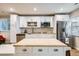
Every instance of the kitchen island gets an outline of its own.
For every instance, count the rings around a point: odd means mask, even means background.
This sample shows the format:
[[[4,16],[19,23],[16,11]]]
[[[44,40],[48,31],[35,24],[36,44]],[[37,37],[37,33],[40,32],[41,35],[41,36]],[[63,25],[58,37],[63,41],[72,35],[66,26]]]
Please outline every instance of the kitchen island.
[[[14,45],[15,49],[15,55],[22,56],[66,56],[66,51],[69,51],[70,49],[70,47],[69,47],[63,43],[56,39],[51,40],[53,39],[45,39],[47,40],[43,39],[26,39],[26,38],[22,40]]]

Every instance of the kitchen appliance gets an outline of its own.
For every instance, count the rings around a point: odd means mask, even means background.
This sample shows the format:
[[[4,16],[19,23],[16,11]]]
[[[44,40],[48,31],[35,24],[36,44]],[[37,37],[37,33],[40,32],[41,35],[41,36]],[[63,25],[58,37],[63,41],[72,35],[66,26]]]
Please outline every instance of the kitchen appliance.
[[[57,39],[64,43],[65,43],[66,35],[66,26],[67,22],[65,21],[57,21],[56,28],[57,34],[56,32],[57,38]]]
[[[47,28],[45,27],[50,27],[50,22],[41,22],[41,27]]]

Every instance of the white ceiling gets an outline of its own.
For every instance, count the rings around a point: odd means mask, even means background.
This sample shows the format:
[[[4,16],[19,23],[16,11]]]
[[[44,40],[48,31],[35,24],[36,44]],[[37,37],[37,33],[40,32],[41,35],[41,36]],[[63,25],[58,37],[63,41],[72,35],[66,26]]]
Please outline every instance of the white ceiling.
[[[16,13],[23,14],[49,14],[62,13],[69,13],[73,11],[74,11],[74,10],[79,8],[79,4],[75,5],[74,4],[76,3],[3,3],[5,4],[1,3],[0,4],[0,15],[4,15],[9,13],[10,11],[11,13],[10,8],[13,8]],[[37,11],[36,12],[32,9],[35,8],[37,8]],[[62,7],[63,10],[61,10]]]

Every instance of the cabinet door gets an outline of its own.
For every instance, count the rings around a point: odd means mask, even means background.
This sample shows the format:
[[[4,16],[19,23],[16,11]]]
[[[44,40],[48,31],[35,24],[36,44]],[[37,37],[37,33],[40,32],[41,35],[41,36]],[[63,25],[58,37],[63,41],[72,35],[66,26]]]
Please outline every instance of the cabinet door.
[[[40,23],[41,16],[40,16],[38,17],[37,18],[37,27],[41,27],[41,21]]]
[[[27,20],[26,22],[27,18],[25,17],[20,17],[20,27],[27,27]]]
[[[54,20],[53,16],[51,16],[49,17],[50,21],[50,27],[53,27],[54,25]]]
[[[48,55],[48,47],[33,47],[33,55],[36,56],[44,56]]]
[[[14,49],[13,44],[3,44],[1,45],[0,46],[0,55],[4,55],[5,53],[5,55],[10,54],[15,54],[15,47]]]
[[[41,16],[40,20],[42,21],[40,22],[50,22],[50,16]]]
[[[30,55],[31,57],[32,53],[32,48],[30,47],[16,47],[15,50],[15,54],[18,55],[22,56],[26,55],[26,56]]]
[[[63,47],[50,47],[49,50],[49,55],[54,56],[64,56],[64,51]]]
[[[40,24],[42,22],[50,22],[50,27],[53,27],[53,19],[54,21],[53,16],[41,16],[40,20]]]

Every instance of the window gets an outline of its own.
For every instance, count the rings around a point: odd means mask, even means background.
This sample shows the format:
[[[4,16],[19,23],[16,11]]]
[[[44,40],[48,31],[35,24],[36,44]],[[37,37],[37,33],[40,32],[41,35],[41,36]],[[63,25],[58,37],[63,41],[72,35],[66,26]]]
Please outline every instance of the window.
[[[6,31],[10,29],[10,22],[8,18],[1,18],[0,21],[0,31]]]

